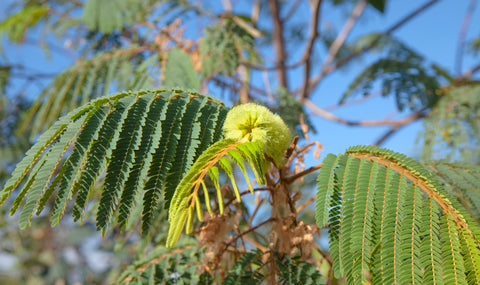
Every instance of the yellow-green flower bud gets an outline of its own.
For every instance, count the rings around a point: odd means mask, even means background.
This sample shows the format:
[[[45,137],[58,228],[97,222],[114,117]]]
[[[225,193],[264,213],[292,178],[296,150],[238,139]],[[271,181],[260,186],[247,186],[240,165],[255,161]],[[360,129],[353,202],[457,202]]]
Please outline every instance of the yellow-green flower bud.
[[[234,107],[228,112],[223,126],[225,138],[245,142],[256,142],[258,141],[262,143],[266,154],[274,159],[277,164],[281,163],[283,153],[288,147],[291,140],[291,134],[288,128],[282,119],[265,107],[253,103],[249,103]]]

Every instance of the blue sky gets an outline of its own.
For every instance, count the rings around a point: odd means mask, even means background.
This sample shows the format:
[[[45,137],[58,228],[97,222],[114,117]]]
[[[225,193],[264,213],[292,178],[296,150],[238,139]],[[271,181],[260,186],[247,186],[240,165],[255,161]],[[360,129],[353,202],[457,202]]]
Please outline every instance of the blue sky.
[[[451,72],[454,70],[455,55],[458,35],[469,1],[440,1],[416,18],[392,34],[399,38],[421,55],[425,56],[428,61],[435,63]],[[313,137],[324,145],[325,153],[338,153],[350,146],[360,144],[369,144],[375,141],[387,131],[389,127],[350,127],[315,116],[311,116],[319,133]],[[387,1],[385,14],[381,14],[368,7],[347,39],[353,39],[370,32],[382,32],[410,12],[427,1]],[[311,98],[319,107],[325,107],[336,103],[354,77],[370,62],[369,57],[365,57],[361,61],[351,64],[348,68],[330,75],[319,87]],[[392,119],[406,117],[408,112],[396,114],[394,102],[392,97],[386,98],[378,97],[364,103],[354,106],[341,107],[331,112],[338,116],[350,120],[380,119],[393,115]],[[396,132],[383,146],[413,156],[418,155],[418,148],[415,142],[418,133],[422,127],[422,122],[416,122]],[[473,15],[472,21],[467,34],[467,40],[480,35],[480,12],[478,6]],[[347,11],[335,11],[331,14],[330,10],[327,18],[334,23],[338,30],[341,29]],[[469,69],[480,61],[479,57],[466,56],[463,62],[463,71]],[[322,25],[327,21],[324,17]]]
[[[461,24],[470,1],[446,0],[440,1],[416,18],[395,32],[394,35],[402,40],[416,51],[431,61],[452,72],[454,68],[454,63],[458,34]],[[33,70],[43,73],[55,73],[63,70],[74,62],[77,55],[73,51],[62,52],[52,51],[48,57],[34,44],[43,37],[41,29],[37,29],[28,35],[25,45],[13,45],[4,42],[5,57],[0,62],[16,63],[31,67]],[[318,134],[310,138],[320,141],[325,146],[324,154],[331,152],[335,153],[342,152],[349,146],[375,142],[389,127],[349,127],[312,115],[311,119],[315,124]],[[387,1],[386,12],[382,14],[368,6],[347,40],[351,40],[370,32],[381,32],[395,23],[405,15],[427,1],[401,0]],[[353,63],[343,70],[335,72],[323,81],[311,98],[320,108],[336,104],[350,82],[372,58],[367,56],[360,61]],[[405,117],[409,112],[396,114],[393,98],[377,97],[363,104],[338,108],[332,111],[336,115],[346,119],[356,120],[371,119],[381,119],[391,115],[391,119]],[[422,125],[419,121],[400,130],[387,141],[383,146],[414,156],[416,155],[415,140]],[[338,31],[342,28],[345,18],[350,11],[351,6],[333,10],[328,1],[322,10],[321,27],[330,24]],[[10,87],[23,90],[26,97],[33,97],[42,89],[41,85],[25,86],[23,79],[15,78]],[[480,34],[480,10],[477,6],[467,36],[467,40]],[[467,55],[464,61],[463,70],[467,70],[480,60]],[[47,36],[46,40],[60,49],[65,45],[65,40]],[[290,73],[290,82],[300,84],[302,69]],[[317,56],[319,60],[311,72],[316,75],[325,52],[320,52]],[[4,8],[11,0],[0,2],[0,19],[6,16]],[[241,11],[246,3],[252,2],[233,1],[235,9]],[[192,31],[187,33],[193,37],[198,36],[198,27],[194,26]],[[309,13],[305,5],[299,10]],[[300,53],[304,49],[302,44],[298,49]],[[274,83],[275,77],[273,73],[270,78]],[[301,17],[306,14],[301,14],[296,17]],[[255,81],[262,82],[261,78]],[[308,28],[304,33],[308,34]]]

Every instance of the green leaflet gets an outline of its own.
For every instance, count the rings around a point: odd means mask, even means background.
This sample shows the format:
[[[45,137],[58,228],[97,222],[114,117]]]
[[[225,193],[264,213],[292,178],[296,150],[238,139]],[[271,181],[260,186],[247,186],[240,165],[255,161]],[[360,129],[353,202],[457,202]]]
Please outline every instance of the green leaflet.
[[[478,225],[445,188],[450,185],[442,186],[438,179],[443,177],[445,182],[452,178],[450,182],[459,181],[453,187],[474,189],[476,172],[467,168],[461,171],[452,166],[447,169],[442,163],[432,167],[436,170],[438,178],[414,160],[392,151],[371,146],[358,146],[347,149],[346,155],[327,155],[317,180],[317,197],[316,216],[318,225],[323,226],[327,220],[330,231],[330,252],[332,256],[335,276],[347,276],[348,283],[366,282],[392,284],[428,283],[443,284],[478,284],[480,264],[478,254],[480,246]],[[456,175],[462,174],[463,179],[459,179]]]
[[[147,8],[154,4],[154,2],[150,0],[144,0],[140,1],[136,0],[130,0],[118,2],[113,0],[88,0],[85,4],[82,19],[90,30],[95,31],[100,31],[106,34],[113,32],[115,30],[119,30],[126,26],[132,25],[133,23],[142,21],[152,11]]]
[[[480,169],[474,165],[450,163],[441,162],[437,163],[431,162],[428,166],[433,172],[439,180],[443,182],[446,190],[460,202],[468,211],[474,215],[476,221],[480,223]]]
[[[263,263],[261,258],[263,254],[258,248],[256,251],[250,251],[242,255],[237,261],[230,271],[229,271],[222,284],[224,285],[247,284],[261,284],[263,278],[263,274],[259,271],[256,270],[262,267]]]
[[[202,95],[174,90],[170,91],[159,90],[122,93],[94,100],[64,116],[42,135],[17,166],[2,192],[2,203],[7,199],[16,188],[19,192],[11,209],[13,214],[25,200],[20,217],[20,224],[23,228],[28,224],[33,212],[40,213],[51,199],[55,200],[51,217],[52,224],[57,225],[63,215],[70,199],[74,199],[73,214],[75,220],[83,218],[85,209],[93,197],[92,190],[98,189],[100,196],[99,200],[92,201],[92,205],[97,212],[97,228],[105,231],[107,226],[114,225],[112,220],[114,216],[123,230],[133,210],[134,199],[142,189],[146,190],[143,196],[144,228],[148,229],[156,210],[163,210],[157,207],[167,177],[179,177],[195,160],[198,150],[206,148],[221,136],[218,125],[225,119],[226,109],[220,102]],[[178,148],[179,141],[191,138],[189,143]],[[106,179],[103,188],[97,187],[99,179]]]
[[[303,284],[307,285],[325,284],[324,278],[317,269],[315,265],[311,263],[304,261],[299,258],[280,257],[277,253],[276,256],[276,262],[280,270],[279,279],[282,284]]]
[[[123,271],[116,283],[120,284],[209,284],[214,283],[209,274],[205,272],[199,275],[198,271],[204,256],[203,252],[197,248],[195,239],[184,239],[173,248],[157,247],[149,251],[146,255],[142,255]]]
[[[167,247],[173,246],[177,242],[186,222],[190,227],[193,217],[193,211],[195,207],[199,208],[201,206],[196,204],[200,199],[197,198],[201,184],[204,185],[203,181],[208,173],[214,184],[217,191],[218,204],[220,214],[223,215],[223,199],[220,187],[218,168],[214,165],[218,164],[225,172],[231,181],[238,199],[240,202],[240,195],[234,179],[233,172],[230,162],[226,157],[231,155],[231,153],[236,152],[233,157],[232,161],[238,160],[239,156],[248,161],[253,171],[264,174],[264,157],[263,146],[259,143],[248,142],[244,143],[229,139],[224,139],[214,144],[198,157],[198,158],[179,183],[171,201],[169,212],[169,220],[170,226],[167,238]],[[210,213],[209,205],[210,203],[208,195],[205,200]],[[246,176],[247,181],[249,176]]]
[[[176,188],[181,179],[193,163],[198,145],[199,145],[200,125],[199,117],[201,116],[201,112],[198,111],[206,104],[206,98],[201,99],[203,100],[193,99],[187,106],[181,124],[181,136],[179,140],[181,142],[177,147],[176,155],[173,161],[172,169],[166,179],[165,200],[166,201],[165,208],[168,208],[173,195]]]
[[[165,68],[164,79],[162,85],[168,88],[176,88],[180,86],[189,90],[193,90],[198,91],[201,86],[201,82],[191,62],[190,56],[178,48],[173,48],[168,52],[167,56]]]
[[[24,39],[27,29],[34,26],[47,15],[50,9],[47,5],[25,5],[21,10],[0,22],[0,38],[3,38],[3,35],[6,35],[10,41],[18,43]]]
[[[161,196],[161,191],[164,187],[167,174],[171,168],[180,138],[181,124],[183,115],[184,115],[187,102],[187,98],[177,97],[175,96],[170,99],[170,102],[167,108],[165,119],[162,124],[162,131],[160,141],[158,148],[154,151],[151,167],[148,172],[148,179],[145,185],[144,206],[142,214],[142,230],[145,235],[147,233],[154,218],[154,215],[157,210],[156,204],[157,205]]]
[[[271,261],[263,262],[262,257],[265,253],[258,249],[256,250],[247,252],[240,257],[235,264],[229,271],[222,284],[224,285],[247,284],[263,284],[269,281],[268,277],[268,272],[265,271],[266,265]],[[280,256],[276,252],[272,258],[279,270],[278,284],[304,284],[306,285],[325,284],[324,278],[313,264],[304,261],[299,258],[293,258],[285,256]]]
[[[385,50],[387,54],[368,66],[361,72],[357,76],[351,83],[346,91],[341,98],[340,103],[358,94],[367,94],[371,92],[374,85],[372,82],[377,81],[381,81],[381,90],[382,96],[394,96],[398,110],[408,108],[415,110],[432,107],[438,101],[439,97],[437,94],[440,90],[440,81],[445,77],[435,71],[439,68],[434,65],[426,65],[423,57],[411,49],[402,42],[394,37],[376,34],[362,38],[358,39],[358,43],[366,42],[360,45],[356,44],[350,47],[350,53],[354,53],[366,46],[371,46],[379,50]],[[346,54],[342,57],[346,58],[350,55]]]
[[[134,154],[135,159],[131,168],[131,171],[127,180],[124,186],[124,190],[121,197],[119,209],[119,213],[117,221],[119,225],[120,229],[124,230],[134,202],[135,193],[139,193],[143,185],[142,181],[147,175],[146,170],[150,168],[153,150],[158,146],[158,140],[152,140],[152,138],[159,137],[161,132],[161,128],[155,126],[161,126],[160,119],[165,116],[166,109],[165,106],[167,102],[165,97],[159,97],[151,104],[143,126],[141,142]]]
[[[140,63],[137,63],[137,59],[140,53],[144,52],[143,48],[135,47],[130,48],[115,50],[108,53],[100,53],[91,58],[87,58],[80,60],[65,71],[54,78],[50,84],[44,89],[29,109],[25,118],[23,120],[19,132],[26,130],[29,131],[31,137],[47,128],[62,114],[72,110],[73,108],[87,104],[89,101],[110,93],[112,82],[117,89],[124,90],[139,90],[148,86],[147,81],[149,72],[143,64],[148,64],[151,66],[156,57],[154,56],[149,57]]]
[[[129,109],[123,125],[114,149],[112,151],[110,162],[107,167],[108,170],[105,179],[104,187],[99,205],[97,217],[97,228],[104,228],[109,222],[113,211],[118,205],[119,197],[124,190],[124,184],[127,179],[133,165],[134,152],[139,146],[140,142],[140,137],[147,113],[146,110],[155,98],[153,94],[148,94],[137,99],[133,107]],[[120,191],[117,189],[123,189]]]
[[[458,87],[454,86],[449,87],[448,90],[444,90],[438,101],[423,121],[423,131],[419,133],[419,146],[421,146],[421,159],[424,161],[429,161],[433,159],[442,159],[450,161],[459,160],[466,163],[477,164],[480,162],[480,152],[478,146],[480,142],[480,88],[477,84],[469,84]]]

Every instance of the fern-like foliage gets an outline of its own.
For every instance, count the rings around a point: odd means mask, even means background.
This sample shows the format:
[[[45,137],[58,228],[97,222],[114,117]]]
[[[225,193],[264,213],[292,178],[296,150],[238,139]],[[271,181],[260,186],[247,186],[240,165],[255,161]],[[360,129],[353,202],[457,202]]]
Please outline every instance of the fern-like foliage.
[[[477,37],[471,40],[468,45],[468,50],[476,56],[477,56],[480,50],[480,36],[477,36]]]
[[[152,11],[152,6],[157,1],[145,0],[140,1],[136,0],[129,0],[120,2],[113,0],[88,0],[85,4],[82,18],[90,31],[100,31],[107,34],[115,30],[120,30],[124,27],[132,25],[134,23],[143,21]]]
[[[402,110],[407,107],[413,110],[419,110],[426,107],[431,107],[436,103],[440,86],[439,80],[443,77],[438,72],[438,67],[434,66],[425,67],[424,58],[406,46],[398,40],[389,36],[374,34],[363,39],[363,46],[373,44],[377,51],[386,51],[385,55],[364,69],[352,82],[342,97],[340,103],[351,97],[360,94],[367,94],[371,92],[374,86],[374,82],[381,80],[381,94],[384,96],[394,95],[396,99],[397,109]],[[362,44],[358,46],[357,50],[362,48]],[[350,48],[355,52],[355,47]]]
[[[114,90],[138,90],[152,85],[151,79],[149,75],[149,69],[156,60],[155,55],[142,61],[140,53],[146,50],[143,48],[132,48],[117,50],[107,53],[100,53],[89,59],[81,60],[61,74],[55,77],[50,85],[46,87],[33,104],[22,124],[21,131],[29,127],[32,136],[44,130],[48,127],[61,115],[76,108],[85,104],[91,100],[110,93]]]
[[[468,86],[454,87],[449,90],[446,90],[446,94],[442,96],[436,105],[424,120],[425,127],[423,132],[422,147],[422,159],[426,160],[437,159],[441,159],[454,160],[461,159],[467,162],[474,163],[480,163],[480,86]]]
[[[357,146],[347,150],[345,155],[328,155],[319,174],[316,211],[316,218],[319,226],[329,225],[330,239],[330,252],[333,259],[333,268],[336,276],[346,276],[349,283],[370,281],[374,284],[478,284],[480,280],[480,245],[478,224],[466,213],[460,203],[450,196],[434,176],[415,160],[389,150],[371,146]]]
[[[223,285],[250,284],[260,284],[264,277],[264,275],[261,271],[264,265],[262,260],[263,252],[257,249],[256,251],[251,251],[244,254],[240,257],[230,271],[224,280]]]
[[[216,189],[220,214],[223,215],[223,196],[221,192],[219,180],[219,169],[215,165],[219,165],[229,178],[231,182],[238,202],[242,201],[234,178],[232,165],[226,157],[230,158],[232,162],[239,166],[245,177],[248,185],[253,195],[253,189],[249,180],[244,160],[248,162],[260,183],[265,183],[264,167],[265,163],[264,153],[262,144],[258,142],[252,142],[244,143],[229,139],[225,139],[216,143],[199,156],[199,157],[185,175],[178,185],[173,196],[169,211],[169,217],[170,227],[167,239],[167,247],[174,245],[177,241],[186,223],[186,231],[188,235],[192,230],[195,210],[200,221],[203,221],[203,217],[199,195],[201,185],[202,186],[206,207],[212,217],[211,202],[204,181],[207,172],[214,184]]]
[[[211,284],[213,281],[211,276],[207,272],[198,275],[199,267],[202,263],[203,253],[192,240],[186,240],[171,248],[167,249],[163,247],[158,247],[151,251],[143,257],[128,267],[122,274],[118,281],[119,284]]]
[[[325,281],[323,277],[317,269],[315,265],[311,263],[303,261],[298,258],[289,258],[284,256],[282,257],[276,254],[276,260],[280,271],[279,278],[280,284],[303,284],[308,285],[325,284]]]
[[[224,280],[223,285],[250,284],[264,284],[264,281],[270,277],[271,269],[268,269],[268,261],[264,262],[263,258],[265,253],[257,249],[256,251],[251,251],[244,254],[239,258]],[[325,284],[324,278],[313,264],[303,261],[298,258],[292,258],[273,253],[273,259],[279,271],[278,280],[278,284]]]
[[[51,217],[52,225],[56,225],[63,215],[69,199],[74,199],[73,214],[75,220],[82,218],[96,182],[100,179],[105,179],[98,205],[96,217],[97,229],[105,230],[115,220],[123,229],[132,210],[136,194],[143,189],[143,231],[147,233],[156,211],[162,210],[158,206],[165,192],[165,203],[169,203],[176,185],[181,177],[192,164],[196,157],[222,136],[222,126],[227,110],[222,103],[200,94],[186,93],[178,90],[170,91],[159,90],[121,93],[108,97],[102,97],[80,107],[59,119],[55,124],[39,137],[36,144],[28,151],[7,182],[0,201],[4,203],[14,190],[19,189],[11,209],[12,214],[24,203],[19,222],[21,227],[27,227],[34,212],[38,214],[46,207],[49,200],[54,199]]]
[[[9,40],[13,42],[18,43],[24,39],[27,29],[33,27],[47,15],[50,10],[47,5],[27,5],[21,9],[21,10],[7,18],[2,22],[0,24],[0,40],[5,34]]]
[[[457,198],[460,203],[466,208],[469,213],[473,214],[479,224],[480,224],[480,167],[477,165],[473,165],[453,163],[433,163],[428,166],[437,176],[443,184],[444,188]]]
[[[190,56],[181,50],[177,48],[173,48],[168,52],[163,75],[164,79],[161,85],[167,88],[176,88],[181,87],[199,91],[201,84],[200,79],[196,73],[191,61]]]
[[[202,76],[207,77],[223,72],[227,74],[233,74],[241,61],[247,62],[255,62],[259,60],[258,53],[254,50],[253,37],[248,31],[241,27],[231,19],[227,19],[205,29],[206,35],[202,40],[200,46],[200,50],[202,57]]]

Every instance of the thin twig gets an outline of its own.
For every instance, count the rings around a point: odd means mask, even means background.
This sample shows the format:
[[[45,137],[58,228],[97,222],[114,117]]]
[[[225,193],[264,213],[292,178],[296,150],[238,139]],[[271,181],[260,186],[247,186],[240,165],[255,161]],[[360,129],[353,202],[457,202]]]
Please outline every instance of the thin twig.
[[[279,80],[280,86],[288,90],[287,77],[286,73],[286,69],[284,68],[286,56],[284,39],[283,36],[283,23],[280,17],[280,11],[278,0],[269,0],[270,11],[273,19],[273,43],[275,51],[276,60],[276,64],[282,67],[277,70],[277,75]]]
[[[383,135],[373,143],[373,145],[378,146],[382,145],[385,141],[399,129],[399,127],[394,127],[389,130]]]
[[[309,108],[316,114],[326,119],[340,123],[350,126],[381,126],[385,125],[389,126],[396,127],[402,126],[424,117],[425,117],[426,113],[425,114],[425,109],[418,111],[402,119],[394,120],[385,119],[379,120],[371,120],[357,121],[347,120],[339,117],[317,106],[311,101],[307,99],[305,102],[305,106]]]
[[[310,92],[315,89],[319,82],[327,75],[348,63],[353,59],[374,47],[380,39],[380,37],[375,41],[370,44],[356,52],[352,53],[344,58],[340,59],[336,64],[327,66],[324,68],[322,68],[322,71],[319,75],[312,79],[309,85]],[[415,17],[439,1],[440,0],[430,0],[413,11],[400,20],[382,33],[387,36],[406,24]],[[299,89],[294,92],[297,93],[301,91],[301,89]]]
[[[297,213],[301,212],[303,210],[316,200],[316,195],[310,198],[302,204],[297,208]]]
[[[247,224],[249,226],[250,226],[259,209],[263,203],[266,199],[265,196],[263,196],[259,199],[261,200],[257,203],[256,207],[250,216],[248,221]]]
[[[247,235],[244,235],[243,237],[245,240],[249,242],[257,248],[261,250],[263,252],[267,251],[268,249],[264,246],[262,245],[258,242],[251,238]]]
[[[252,5],[252,9],[251,16],[252,24],[256,27],[258,19],[260,12],[260,0],[255,0],[254,4]]]
[[[292,5],[287,13],[282,19],[282,21],[288,21],[298,8],[299,4],[304,1],[300,0],[296,0]]]
[[[359,2],[354,8],[351,15],[345,24],[342,30],[337,37],[333,42],[330,47],[327,57],[323,65],[322,64],[322,69],[328,68],[335,58],[343,44],[350,33],[358,18],[363,12],[365,8],[368,1],[367,0],[363,0]]]
[[[320,5],[323,0],[316,0],[312,5],[312,15],[310,25],[310,33],[308,41],[305,49],[303,55],[303,60],[305,64],[304,69],[304,80],[302,88],[301,99],[302,100],[307,97],[308,89],[308,83],[310,78],[310,74],[311,60],[313,46],[319,34],[318,31],[318,26],[320,11]]]
[[[476,72],[480,70],[480,63],[478,64],[466,72],[464,74],[461,78],[464,79],[466,79],[470,77]]]
[[[462,67],[464,50],[465,42],[466,35],[471,22],[471,20],[473,13],[474,13],[477,2],[476,0],[470,0],[469,4],[468,6],[464,17],[462,23],[459,33],[455,59],[455,65],[456,73],[461,75]]]
[[[331,111],[341,107],[343,107],[355,105],[363,103],[373,98],[374,98],[378,97],[382,95],[382,91],[381,90],[378,90],[371,92],[363,96],[354,98],[349,100],[347,100],[341,103],[335,103],[321,108],[327,111]]]
[[[272,217],[260,223],[255,226],[248,229],[239,234],[235,235],[237,236],[231,237],[230,236],[229,241],[225,242],[225,250],[229,246],[239,238],[257,229],[266,224],[274,221],[278,219]]]
[[[321,168],[323,164],[324,163],[320,163],[320,164],[313,166],[307,169],[293,175],[284,179],[287,184],[290,184],[294,182],[299,178],[311,173]]]

